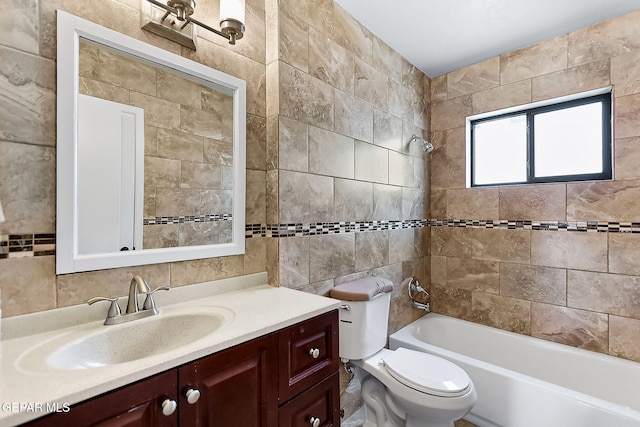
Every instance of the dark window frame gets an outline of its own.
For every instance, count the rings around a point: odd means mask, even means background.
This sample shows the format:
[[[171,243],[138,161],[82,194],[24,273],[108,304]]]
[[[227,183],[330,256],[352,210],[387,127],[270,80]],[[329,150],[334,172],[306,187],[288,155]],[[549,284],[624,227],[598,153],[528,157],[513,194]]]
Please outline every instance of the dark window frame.
[[[525,108],[521,110],[470,120],[470,187],[488,187],[506,185],[585,181],[596,180],[613,180],[613,161],[612,110],[612,92],[608,91],[604,93],[571,100],[530,108]],[[534,133],[535,115],[585,105],[594,103],[602,103],[602,172],[598,173],[536,177],[533,174],[535,170],[535,137]],[[526,142],[527,146],[526,181],[484,184],[478,184],[474,183],[475,153],[475,126],[480,123],[502,119],[516,116],[526,116]]]

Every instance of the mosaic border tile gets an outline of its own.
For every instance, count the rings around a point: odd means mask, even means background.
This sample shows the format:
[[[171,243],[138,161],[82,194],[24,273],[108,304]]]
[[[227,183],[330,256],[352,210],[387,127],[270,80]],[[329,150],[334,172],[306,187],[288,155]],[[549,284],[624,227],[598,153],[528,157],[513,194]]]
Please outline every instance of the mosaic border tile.
[[[229,221],[233,218],[232,214],[213,214],[209,215],[177,216],[154,217],[146,218],[143,219],[143,225],[155,225],[178,224],[194,222],[202,222],[225,221]]]
[[[353,221],[275,224],[245,224],[245,238],[267,237],[278,238],[365,232],[426,227],[442,227],[546,231],[600,233],[627,233],[640,234],[640,222],[600,221],[545,221],[523,220],[489,220],[455,219],[422,219],[424,220],[364,221]],[[55,233],[36,233],[32,234],[0,234],[0,259],[55,255]],[[148,225],[175,224],[190,222],[227,221],[232,219],[232,214],[214,215],[147,218]]]
[[[482,220],[444,219],[442,220],[429,220],[429,225],[433,227],[451,227],[474,228],[494,228],[520,230],[554,231],[591,232],[620,233],[640,233],[640,222],[597,221],[556,221],[510,220]]]
[[[0,259],[24,257],[44,256],[49,255],[55,255],[55,233],[37,233],[35,234],[22,234],[0,235]]]
[[[247,224],[245,231],[245,237],[249,238],[254,237],[273,237],[277,238],[286,237],[293,237],[317,235],[337,234],[355,232],[363,232],[425,227],[428,226],[429,220],[409,220],[401,221],[349,221],[333,222],[311,223],[305,224],[301,223],[281,224]]]
[[[247,224],[244,235],[248,238],[255,237],[293,237],[315,235],[388,230],[403,228],[430,227],[479,228],[490,229],[585,232],[626,233],[640,233],[640,222],[594,221],[545,221],[523,220],[494,220],[450,219],[425,219],[423,220],[333,222],[301,224]]]

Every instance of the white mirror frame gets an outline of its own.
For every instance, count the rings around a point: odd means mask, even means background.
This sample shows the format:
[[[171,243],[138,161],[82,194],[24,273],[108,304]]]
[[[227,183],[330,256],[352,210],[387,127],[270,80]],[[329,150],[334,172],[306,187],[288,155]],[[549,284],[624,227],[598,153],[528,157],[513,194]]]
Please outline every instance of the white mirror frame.
[[[169,52],[62,11],[57,10],[57,214],[56,237],[56,274],[60,274],[141,265],[243,254],[245,249],[245,191],[246,125],[246,82],[242,80]],[[78,254],[77,161],[78,134],[77,127],[77,115],[79,84],[79,38],[86,39],[225,87],[233,94],[233,211],[231,243],[94,254]]]

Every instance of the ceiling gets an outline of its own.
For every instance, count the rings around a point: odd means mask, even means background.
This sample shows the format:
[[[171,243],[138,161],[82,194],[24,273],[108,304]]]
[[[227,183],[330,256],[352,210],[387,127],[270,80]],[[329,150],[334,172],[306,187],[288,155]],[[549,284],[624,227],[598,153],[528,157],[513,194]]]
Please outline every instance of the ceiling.
[[[429,76],[433,77],[524,47],[615,17],[640,8],[640,0],[336,0],[337,3],[386,43]]]

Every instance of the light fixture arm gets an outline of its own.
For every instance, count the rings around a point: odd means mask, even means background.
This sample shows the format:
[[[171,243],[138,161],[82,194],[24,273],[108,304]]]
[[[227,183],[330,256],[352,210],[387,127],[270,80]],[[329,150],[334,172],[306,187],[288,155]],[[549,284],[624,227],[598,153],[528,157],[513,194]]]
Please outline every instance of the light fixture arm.
[[[191,23],[199,26],[220,36],[228,40],[230,44],[235,44],[236,36],[228,35],[205,24],[188,16],[184,16],[184,20]],[[161,8],[169,12],[178,16],[180,15],[179,11],[160,2],[156,0],[146,0],[156,6]]]

